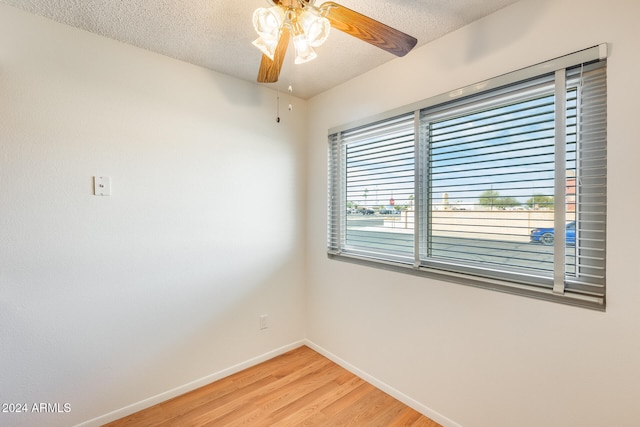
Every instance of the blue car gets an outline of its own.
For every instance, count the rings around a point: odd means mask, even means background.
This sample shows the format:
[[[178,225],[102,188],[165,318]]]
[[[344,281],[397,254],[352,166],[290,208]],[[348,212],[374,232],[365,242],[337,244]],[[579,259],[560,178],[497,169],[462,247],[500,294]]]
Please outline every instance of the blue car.
[[[554,228],[536,228],[531,231],[530,237],[530,241],[534,243],[541,243],[545,245],[554,245]],[[576,224],[574,220],[566,224],[566,244],[575,245],[576,239]]]

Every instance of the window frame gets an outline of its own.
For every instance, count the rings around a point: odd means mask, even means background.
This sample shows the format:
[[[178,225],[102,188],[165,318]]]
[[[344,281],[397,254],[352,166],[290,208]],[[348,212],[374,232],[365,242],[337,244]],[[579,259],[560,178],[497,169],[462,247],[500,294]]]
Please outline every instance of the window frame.
[[[462,284],[604,311],[606,306],[604,278],[601,294],[575,291],[581,286],[573,286],[564,271],[565,259],[565,241],[566,209],[557,209],[558,213],[554,213],[554,225],[557,237],[554,246],[554,266],[554,277],[546,283],[537,279],[529,283],[519,274],[515,275],[493,268],[469,268],[462,263],[454,268],[450,262],[425,262],[421,258],[420,241],[428,226],[426,198],[431,192],[423,188],[425,181],[424,149],[419,146],[423,143],[421,115],[426,111],[433,114],[453,108],[457,105],[464,105],[467,99],[473,98],[473,104],[512,93],[514,85],[525,88],[530,80],[535,87],[547,75],[555,88],[556,101],[555,134],[555,145],[563,145],[563,150],[556,150],[556,162],[560,159],[565,162],[566,111],[567,69],[584,64],[603,62],[606,68],[607,44],[602,44],[463,88],[366,119],[329,130],[328,177],[328,258]],[[368,255],[344,250],[346,227],[345,211],[346,207],[346,171],[344,147],[340,140],[344,133],[406,115],[413,115],[415,143],[414,166],[415,180],[414,184],[415,192],[414,258],[412,262],[402,257]],[[566,184],[556,184],[554,204],[565,206],[565,192],[558,189]],[[566,182],[566,168],[556,167],[555,182]]]

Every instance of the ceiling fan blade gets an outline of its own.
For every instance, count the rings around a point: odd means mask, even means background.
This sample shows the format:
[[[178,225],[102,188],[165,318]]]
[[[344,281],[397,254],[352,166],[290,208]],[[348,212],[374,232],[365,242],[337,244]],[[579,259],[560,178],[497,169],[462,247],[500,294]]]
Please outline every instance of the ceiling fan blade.
[[[417,44],[417,39],[411,36],[366,16],[333,2],[327,2],[321,5],[321,9],[328,9],[327,19],[329,19],[331,26],[350,35],[360,39],[400,57],[405,55]]]
[[[282,29],[279,41],[275,51],[273,60],[263,54],[258,74],[257,81],[261,83],[273,83],[278,81],[279,76],[287,49],[289,43],[290,35],[289,29],[285,26]]]

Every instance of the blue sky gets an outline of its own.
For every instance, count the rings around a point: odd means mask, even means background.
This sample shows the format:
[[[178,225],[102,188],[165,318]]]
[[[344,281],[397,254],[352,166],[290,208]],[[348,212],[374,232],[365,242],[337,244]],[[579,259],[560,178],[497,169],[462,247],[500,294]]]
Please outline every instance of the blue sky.
[[[450,202],[472,206],[477,204],[480,193],[491,189],[499,192],[501,196],[513,197],[523,204],[534,194],[553,195],[554,129],[554,115],[553,94],[456,117],[451,117],[423,125],[431,138],[429,171],[434,204],[447,192]],[[398,120],[394,129],[383,134],[372,133],[372,137],[348,146],[350,161],[347,167],[348,181],[347,200],[362,205],[387,205],[392,196],[398,205],[409,204],[409,197],[414,191],[414,135],[412,121]],[[569,95],[567,126],[568,140],[575,142],[575,114],[576,102],[575,92]],[[568,168],[574,167],[574,144],[568,144]],[[365,201],[365,189],[369,190]]]

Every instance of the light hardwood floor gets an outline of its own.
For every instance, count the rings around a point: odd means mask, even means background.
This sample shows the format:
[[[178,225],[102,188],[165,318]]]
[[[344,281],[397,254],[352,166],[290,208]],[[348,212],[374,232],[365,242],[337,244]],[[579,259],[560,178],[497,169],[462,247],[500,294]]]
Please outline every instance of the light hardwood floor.
[[[282,355],[208,385],[108,424],[107,427],[170,426],[362,426],[368,427],[409,426],[442,427],[440,425],[410,408],[329,360],[305,345]]]

